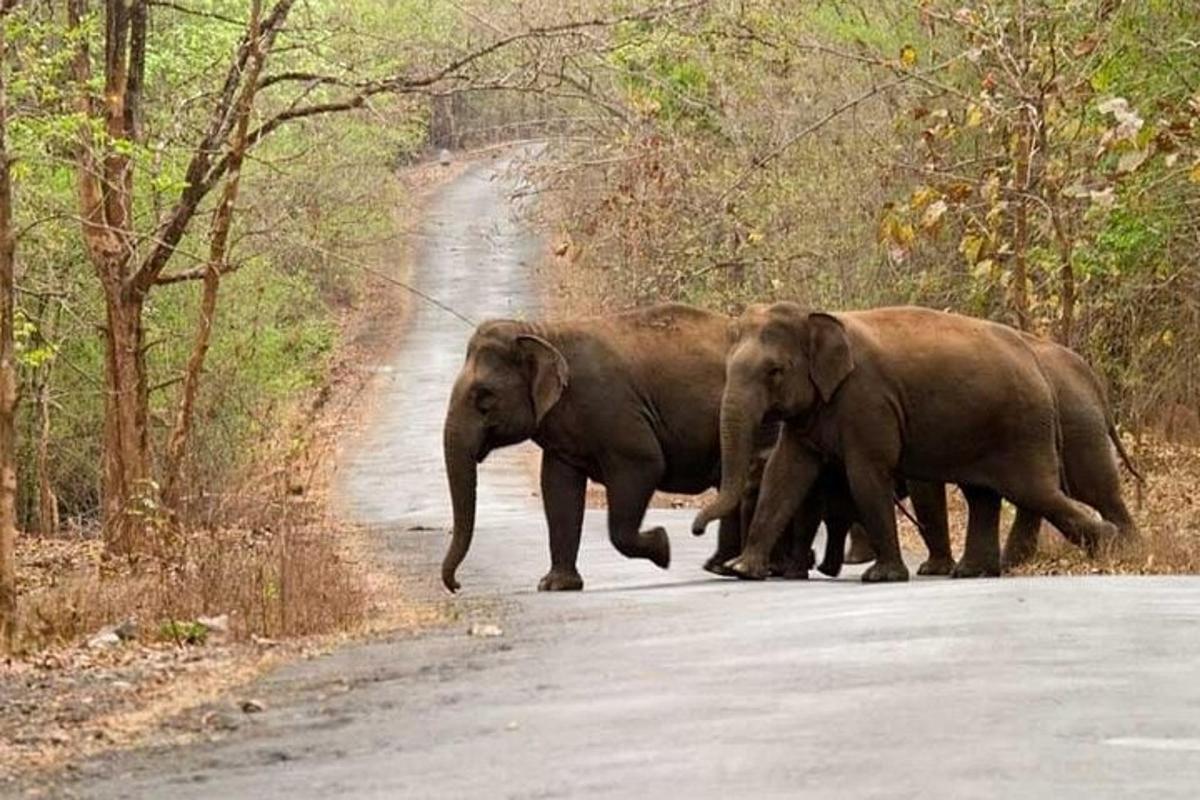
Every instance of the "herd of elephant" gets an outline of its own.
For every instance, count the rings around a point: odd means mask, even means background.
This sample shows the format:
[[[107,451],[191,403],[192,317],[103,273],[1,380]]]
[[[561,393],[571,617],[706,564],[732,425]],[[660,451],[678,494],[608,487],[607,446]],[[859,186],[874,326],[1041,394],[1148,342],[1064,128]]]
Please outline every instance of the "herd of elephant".
[[[865,582],[905,581],[910,577],[898,543],[895,509],[907,495],[929,555],[919,574],[965,577],[995,576],[1034,555],[1043,518],[1088,553],[1136,542],[1137,531],[1122,496],[1117,455],[1138,476],[1116,432],[1102,383],[1081,357],[1067,348],[994,322],[913,306],[824,314],[783,302],[754,306],[736,318],[680,304],[663,304],[606,317],[547,323],[495,320],[477,326],[451,395],[444,430],[444,454],[453,507],[453,534],[442,567],[442,582],[453,592],[475,528],[477,466],[493,450],[531,439],[542,448],[541,491],[549,533],[551,568],[538,584],[539,590],[579,590],[584,586],[577,563],[588,478],[605,486],[609,539],[621,554],[669,567],[670,543],[664,528],[640,529],[654,491],[698,494],[716,486],[720,492],[695,516],[694,534],[719,520],[718,548],[703,566],[710,572],[744,578],[805,577],[813,566],[812,543],[820,523],[826,525],[826,551],[818,570],[836,576],[846,561],[875,561],[861,576]],[[964,552],[954,561],[947,523],[946,484],[957,484],[969,507]],[[1002,498],[1018,509],[1002,553],[999,528]]]

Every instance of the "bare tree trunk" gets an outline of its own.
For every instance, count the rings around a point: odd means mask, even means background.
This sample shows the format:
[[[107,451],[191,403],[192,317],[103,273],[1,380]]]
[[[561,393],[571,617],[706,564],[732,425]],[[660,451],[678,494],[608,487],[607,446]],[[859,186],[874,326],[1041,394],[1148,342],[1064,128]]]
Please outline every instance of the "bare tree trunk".
[[[14,419],[17,387],[13,331],[14,309],[14,241],[12,227],[12,196],[9,154],[7,148],[7,83],[5,79],[7,48],[5,29],[10,3],[6,2],[0,8],[0,649],[11,652],[15,643],[17,602],[15,572],[16,505],[16,464]]]
[[[50,445],[52,432],[50,410],[50,366],[46,365],[40,368],[34,391],[35,415],[38,434],[35,463],[38,498],[38,531],[43,536],[55,536],[58,532],[59,523],[58,500],[54,491],[50,467]]]
[[[240,181],[240,173],[248,143],[249,120],[265,54],[262,46],[260,26],[261,1],[255,0],[252,5],[248,37],[250,53],[241,91],[235,108],[236,124],[230,145],[229,168],[221,199],[214,212],[209,237],[209,255],[204,272],[200,316],[192,351],[187,365],[177,418],[169,439],[164,473],[163,492],[164,501],[171,509],[178,509],[181,472],[193,419],[195,402],[205,359],[210,343],[221,276],[226,267],[229,234]]]
[[[105,379],[106,393],[104,443],[104,526],[106,546],[115,554],[129,556],[154,544],[143,540],[145,518],[140,513],[155,494],[150,475],[147,423],[148,413],[148,393],[145,374],[144,333],[142,323],[142,300],[123,301],[119,287],[105,286],[107,325],[105,333],[106,362]]]
[[[105,403],[103,515],[106,547],[114,554],[127,555],[152,548],[145,525],[146,498],[153,497],[147,429],[148,400],[142,315],[146,291],[130,284],[134,237],[132,230],[132,163],[122,148],[103,146],[100,153],[86,125],[77,152],[78,193],[85,249],[101,284],[106,306],[105,350]],[[78,112],[88,119],[102,118],[110,141],[134,140],[144,65],[146,13],[144,0],[107,0],[105,7],[104,100],[98,104],[91,95],[91,60],[86,36],[79,34],[88,12],[87,0],[68,0],[68,28],[78,35],[71,71],[76,84]]]

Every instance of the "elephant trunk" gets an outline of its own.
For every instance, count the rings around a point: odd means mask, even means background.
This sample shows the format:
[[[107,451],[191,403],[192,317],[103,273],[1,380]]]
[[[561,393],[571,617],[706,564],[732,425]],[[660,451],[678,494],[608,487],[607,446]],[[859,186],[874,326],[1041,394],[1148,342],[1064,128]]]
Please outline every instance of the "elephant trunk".
[[[764,403],[755,396],[754,392],[727,385],[722,398],[720,413],[721,479],[718,497],[706,506],[697,514],[692,527],[694,535],[702,534],[711,521],[727,516],[737,509],[741,501],[755,446],[755,437],[765,411]]]
[[[444,456],[451,496],[453,512],[453,531],[451,541],[442,564],[442,582],[450,592],[455,592],[461,587],[454,574],[469,550],[473,535],[475,523],[477,484],[477,465],[476,454],[479,449],[478,436],[462,430],[448,420],[444,432]]]

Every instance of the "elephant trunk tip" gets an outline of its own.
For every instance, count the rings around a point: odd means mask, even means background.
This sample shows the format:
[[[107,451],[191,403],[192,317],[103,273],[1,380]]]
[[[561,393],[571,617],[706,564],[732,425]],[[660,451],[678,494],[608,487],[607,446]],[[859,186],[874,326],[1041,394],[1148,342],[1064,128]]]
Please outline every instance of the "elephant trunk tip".
[[[457,580],[455,574],[455,568],[445,564],[442,569],[442,582],[444,586],[450,594],[455,594],[460,590],[461,586]]]

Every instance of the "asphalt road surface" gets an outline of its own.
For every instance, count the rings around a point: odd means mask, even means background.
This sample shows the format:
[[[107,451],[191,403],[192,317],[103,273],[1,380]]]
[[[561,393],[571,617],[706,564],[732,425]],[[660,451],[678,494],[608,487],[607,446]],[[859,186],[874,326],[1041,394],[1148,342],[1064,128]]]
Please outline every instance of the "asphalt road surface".
[[[1194,798],[1200,794],[1200,580],[1188,578],[917,580],[905,585],[865,586],[853,579],[754,584],[712,578],[698,568],[715,542],[689,535],[690,512],[652,511],[649,519],[672,532],[673,567],[667,572],[619,557],[605,539],[602,512],[589,512],[580,563],[587,590],[572,594],[539,594],[532,590],[548,565],[543,516],[518,453],[496,453],[481,470],[479,522],[473,549],[460,571],[462,620],[434,634],[356,646],[276,671],[252,689],[268,706],[221,742],[129,753],[88,764],[69,791],[82,797],[245,798],[547,798],[706,797],[953,798]],[[470,330],[451,315],[422,303],[392,364],[380,364],[382,401],[341,475],[346,512],[374,526],[392,559],[435,577],[450,516],[440,457],[440,421]],[[488,164],[476,166],[443,190],[427,222],[425,244],[413,278],[421,289],[473,318],[538,313],[528,268],[539,245],[510,213],[511,182]],[[497,624],[502,637],[467,636],[471,620]]]

